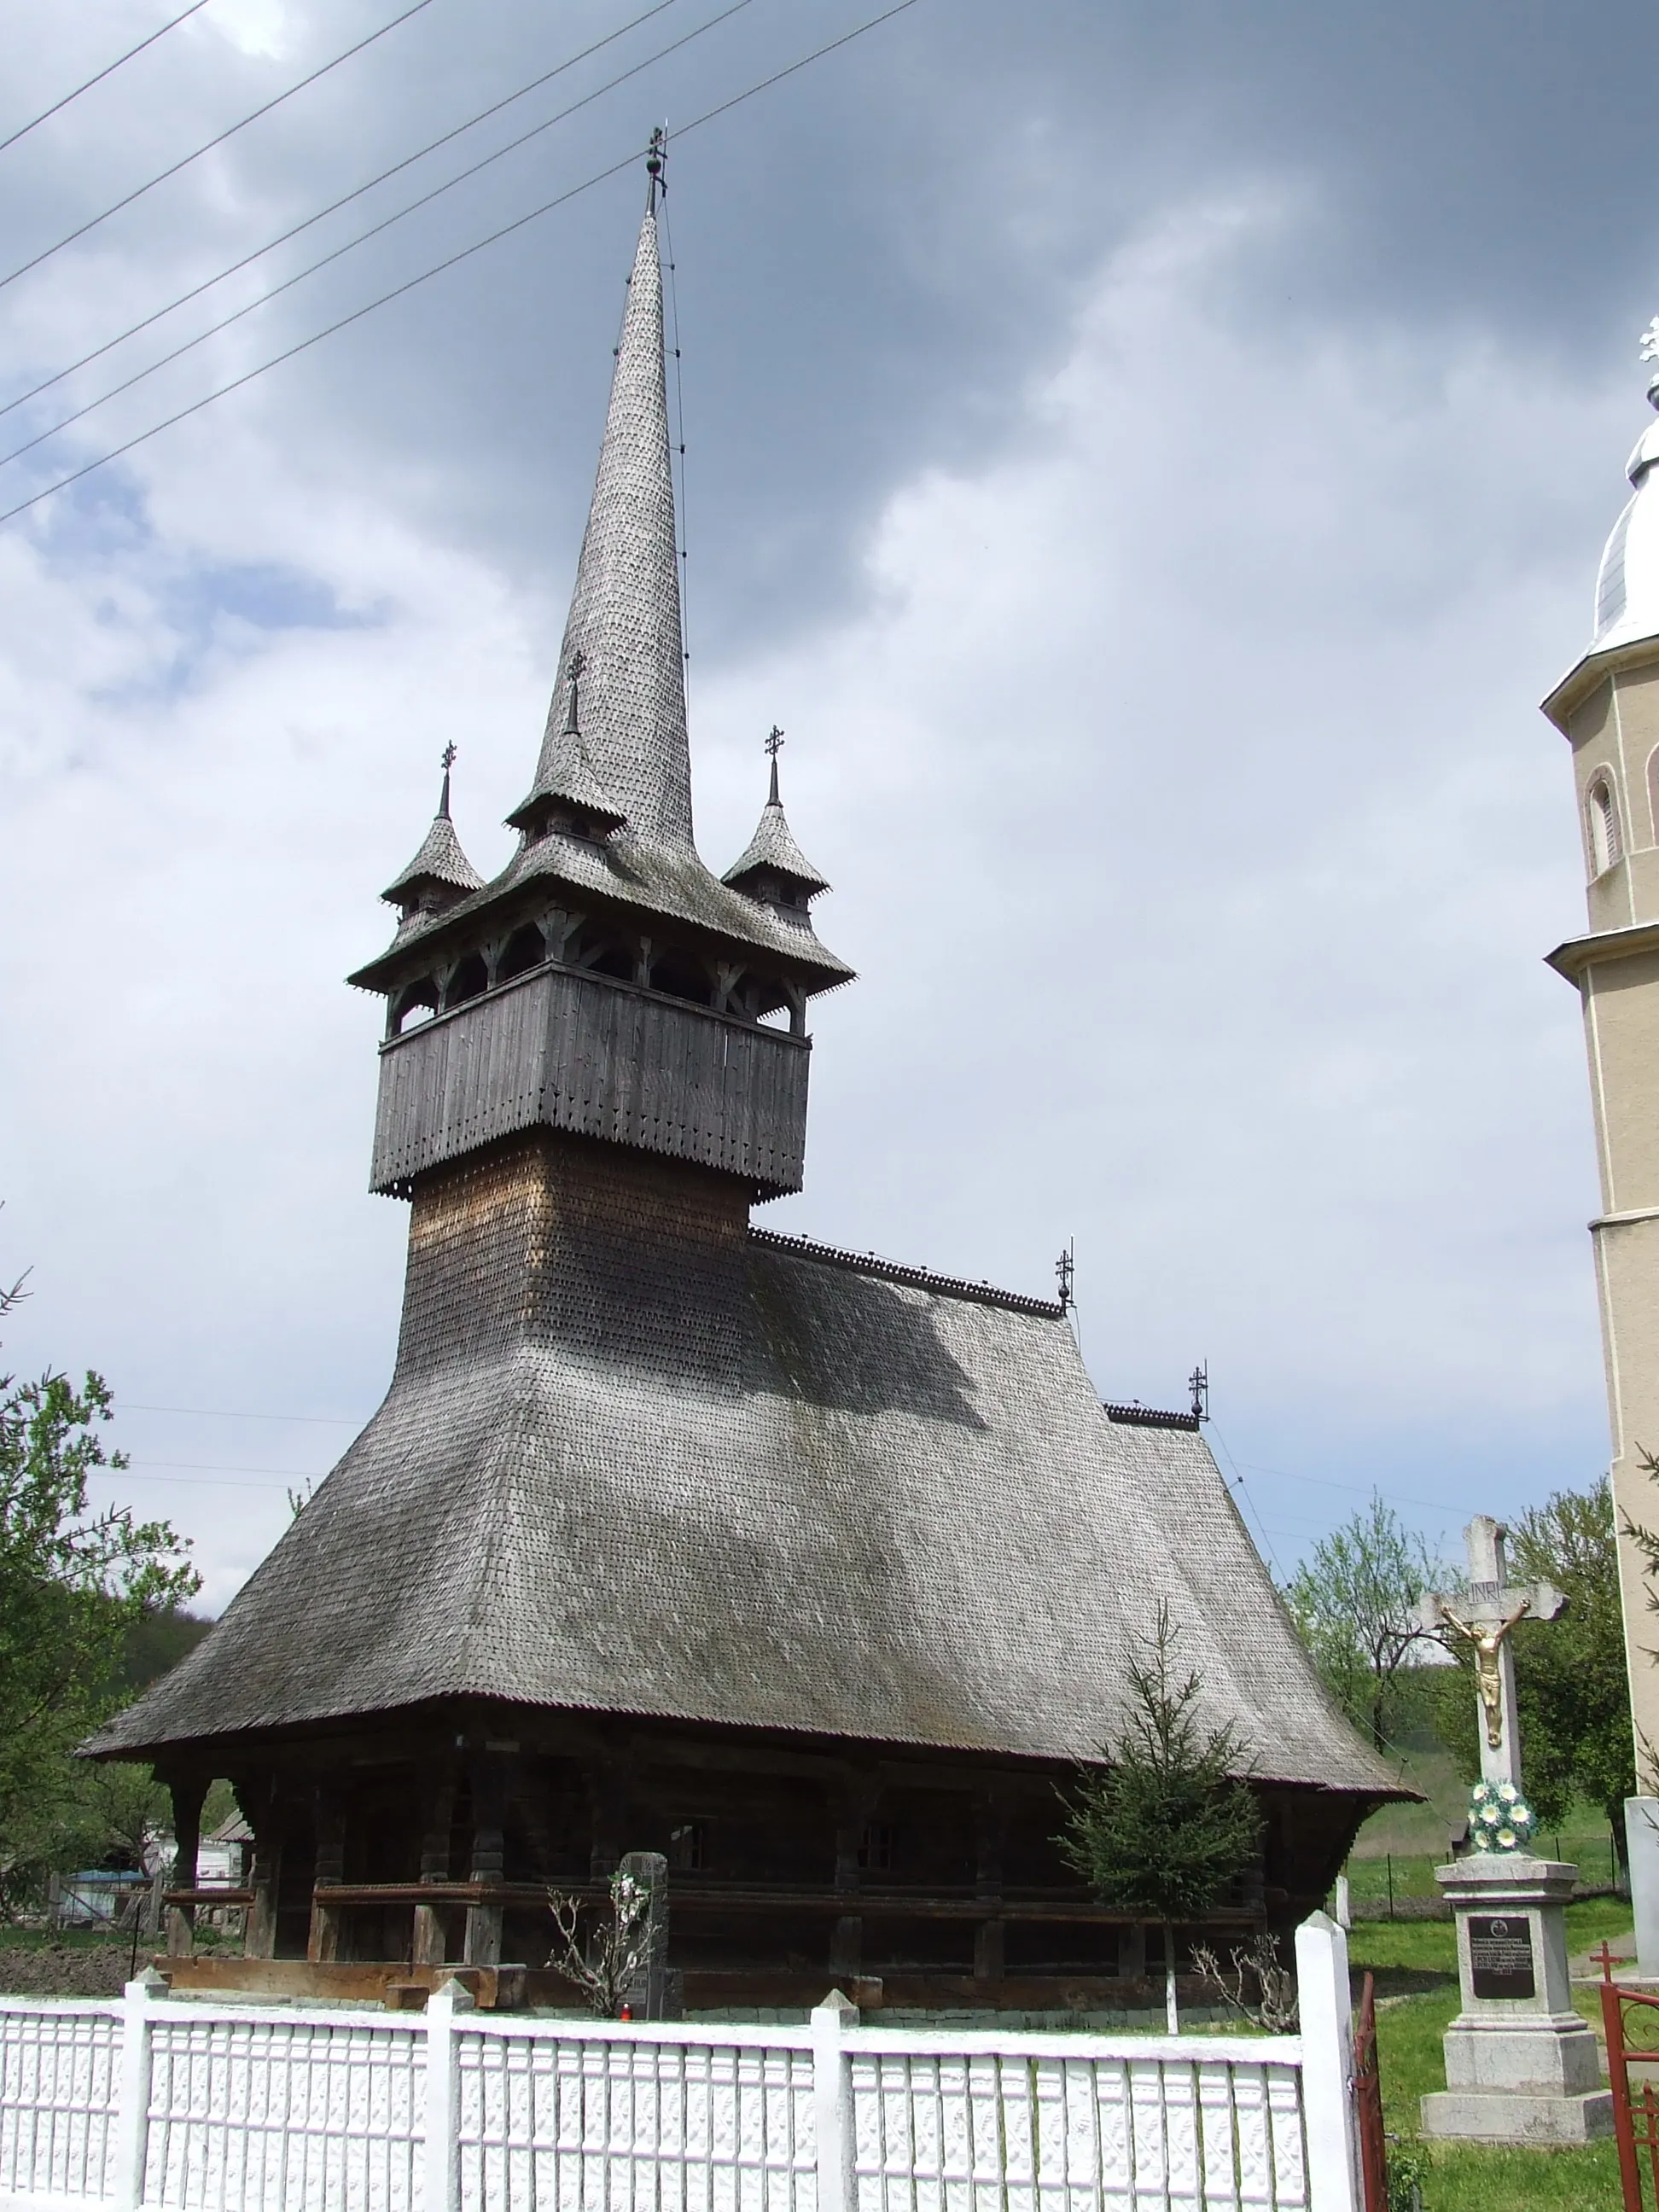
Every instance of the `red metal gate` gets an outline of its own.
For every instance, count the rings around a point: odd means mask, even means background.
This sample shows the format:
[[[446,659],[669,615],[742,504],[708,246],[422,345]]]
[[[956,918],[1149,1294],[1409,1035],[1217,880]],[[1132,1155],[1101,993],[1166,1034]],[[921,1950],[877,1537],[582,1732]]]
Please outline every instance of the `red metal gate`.
[[[1603,1970],[1600,1994],[1625,2212],[1642,2212],[1659,2203],[1659,2103],[1653,2083],[1645,2078],[1633,2086],[1629,2074],[1632,2063],[1659,2063],[1659,1994],[1620,1986],[1613,1980],[1614,1960],[1605,1941],[1592,1958]],[[1650,2194],[1644,2195],[1644,2166]]]
[[[1387,2153],[1376,2040],[1374,1976],[1366,1972],[1354,2035],[1353,2089],[1365,2212],[1388,2212]]]

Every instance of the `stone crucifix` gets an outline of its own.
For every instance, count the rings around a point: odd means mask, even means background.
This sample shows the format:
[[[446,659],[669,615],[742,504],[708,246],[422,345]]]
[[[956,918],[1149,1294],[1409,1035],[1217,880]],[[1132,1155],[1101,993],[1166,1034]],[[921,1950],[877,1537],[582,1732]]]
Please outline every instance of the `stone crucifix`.
[[[1483,1781],[1521,1788],[1521,1748],[1510,1633],[1522,1619],[1548,1620],[1557,1617],[1566,1601],[1562,1593],[1547,1582],[1509,1587],[1505,1578],[1504,1526],[1489,1516],[1478,1515],[1464,1531],[1468,1571],[1467,1591],[1450,1596],[1431,1593],[1423,1597],[1419,1616],[1424,1630],[1443,1638],[1449,1629],[1474,1646],[1481,1722],[1480,1756]]]

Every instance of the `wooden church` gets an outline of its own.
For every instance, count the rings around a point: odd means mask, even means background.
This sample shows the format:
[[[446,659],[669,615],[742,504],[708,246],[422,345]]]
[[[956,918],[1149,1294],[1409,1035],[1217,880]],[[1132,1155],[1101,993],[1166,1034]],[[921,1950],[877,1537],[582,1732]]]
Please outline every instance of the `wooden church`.
[[[175,1976],[271,1990],[430,1984],[446,1961],[473,1966],[483,1994],[550,1995],[548,1887],[595,1897],[624,1852],[658,1851],[669,1861],[670,1959],[689,2006],[810,2002],[855,1981],[864,2002],[977,2008],[1121,2004],[1158,1955],[1158,1936],[1094,1902],[1056,1850],[1060,1789],[1123,1719],[1126,1650],[1167,1598],[1212,1719],[1238,1729],[1265,1815],[1261,1862],[1213,1928],[1286,1925],[1319,1904],[1365,1814],[1401,1790],[1325,1698],[1192,1417],[1101,1407],[1060,1306],[767,1231],[750,1213],[803,1182],[812,997],[851,980],[813,924],[823,878],[798,848],[773,786],[748,850],[717,878],[694,844],[653,167],[588,520],[546,729],[507,866],[486,884],[465,860],[444,799],[421,849],[385,894],[399,913],[392,945],[350,980],[386,1000],[372,1187],[410,1206],[407,1279],[394,1374],[383,1404],[201,1646],[87,1747],[94,1756],[149,1759],[171,1788],[186,1868],[210,1779],[230,1777],[254,1836],[244,1960],[173,1958]],[[189,1954],[190,1891],[179,1893],[171,1949]]]

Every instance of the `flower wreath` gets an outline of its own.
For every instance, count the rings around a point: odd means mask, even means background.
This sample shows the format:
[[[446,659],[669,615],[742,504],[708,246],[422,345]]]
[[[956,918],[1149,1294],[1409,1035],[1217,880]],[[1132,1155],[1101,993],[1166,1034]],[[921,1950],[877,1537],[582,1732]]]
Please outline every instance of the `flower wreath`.
[[[1469,1826],[1471,1845],[1475,1851],[1487,1853],[1522,1852],[1529,1847],[1535,1825],[1534,1816],[1514,1783],[1494,1784],[1484,1781],[1476,1784],[1472,1790]]]

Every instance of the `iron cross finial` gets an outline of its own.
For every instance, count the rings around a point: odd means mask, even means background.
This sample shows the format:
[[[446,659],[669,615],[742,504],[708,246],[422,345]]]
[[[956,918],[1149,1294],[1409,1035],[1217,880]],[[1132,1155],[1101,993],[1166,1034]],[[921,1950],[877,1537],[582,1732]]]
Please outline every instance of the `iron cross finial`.
[[[574,734],[580,732],[579,710],[579,684],[587,664],[586,653],[579,647],[572,654],[567,666],[568,686],[565,734]]]
[[[458,756],[458,749],[452,740],[447,744],[441,757],[442,766],[447,775],[452,768]]]
[[[1074,1303],[1074,1285],[1075,1271],[1074,1243],[1070,1240],[1054,1266],[1059,1288],[1059,1303],[1063,1313],[1069,1310]]]
[[[785,732],[775,723],[764,742],[764,749],[769,757],[775,760],[779,751],[786,741]]]
[[[1200,1362],[1188,1379],[1194,1418],[1201,1422],[1208,1419],[1209,1382],[1206,1362]]]

